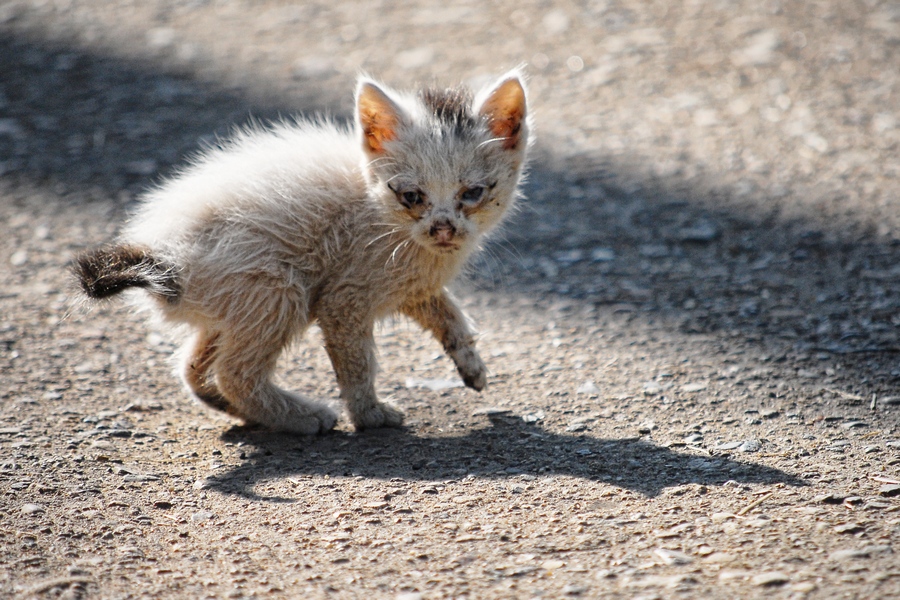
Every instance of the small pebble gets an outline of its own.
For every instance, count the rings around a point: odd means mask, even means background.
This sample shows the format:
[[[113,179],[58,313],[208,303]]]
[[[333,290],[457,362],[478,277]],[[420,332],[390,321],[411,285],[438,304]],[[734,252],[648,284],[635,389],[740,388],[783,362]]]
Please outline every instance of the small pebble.
[[[692,226],[680,229],[677,233],[677,238],[683,242],[695,242],[700,243],[713,241],[719,237],[720,233],[719,229],[714,223],[706,221],[702,221]],[[708,121],[708,116],[702,119],[704,123]]]
[[[10,263],[14,266],[21,266],[25,265],[28,261],[28,253],[24,250],[19,250],[12,254],[10,258]]]
[[[644,395],[651,396],[659,394],[662,390],[662,387],[658,383],[650,381],[644,384],[643,389]]]
[[[864,558],[868,558],[874,555],[889,553],[892,551],[891,546],[885,545],[871,545],[860,548],[840,550],[833,552],[829,555],[830,559],[839,561],[843,560]]]
[[[476,409],[472,412],[472,416],[483,416],[500,415],[509,414],[512,410],[502,407],[489,406]]]
[[[844,523],[846,524],[839,525],[834,528],[835,533],[856,533],[863,530],[864,528],[863,526],[857,523]]]
[[[879,489],[879,494],[884,497],[891,497],[900,496],[900,485],[892,484],[882,485]]]
[[[843,503],[845,496],[834,494],[836,493],[829,493],[816,496],[812,499],[813,503],[835,504],[839,504]]]
[[[553,254],[556,261],[562,264],[568,265],[578,263],[584,259],[584,252],[579,249],[572,249],[574,250],[562,251]]]
[[[615,260],[615,254],[613,250],[608,248],[595,248],[591,250],[590,257],[593,262],[609,262]]]
[[[744,441],[738,448],[738,452],[751,453],[759,451],[761,447],[761,444],[758,440],[753,439]]]
[[[526,413],[522,416],[522,420],[526,423],[534,423],[543,420],[546,416],[544,411],[537,411],[535,412]]]
[[[580,595],[589,590],[588,586],[576,584],[569,584],[563,587],[562,591],[564,595],[572,596],[576,596]]]
[[[706,383],[699,382],[695,383],[690,383],[686,384],[681,387],[681,391],[687,393],[693,393],[705,390],[708,386]]]
[[[759,587],[778,586],[788,583],[790,579],[786,574],[776,571],[760,573],[751,578],[751,584]]]
[[[724,443],[718,445],[713,449],[720,450],[732,450],[737,449],[744,443],[739,441],[734,442],[730,442]]]
[[[145,474],[130,474],[122,476],[123,481],[128,482],[144,482],[159,481],[160,478],[158,476]]]
[[[638,431],[641,434],[649,434],[657,428],[656,423],[651,420],[642,422],[639,426]]]
[[[405,387],[409,389],[418,388],[425,388],[434,391],[441,391],[452,388],[463,387],[463,382],[459,380],[433,379],[407,378],[405,382]]]
[[[717,513],[713,513],[710,517],[713,523],[720,523],[726,521],[730,519],[734,519],[737,517],[732,513],[719,512]]]
[[[692,563],[693,559],[685,553],[679,551],[661,548],[659,548],[653,551],[666,565],[684,565]]]
[[[582,385],[577,388],[576,393],[580,394],[593,395],[598,395],[602,392],[595,384],[592,380],[586,380]]]
[[[24,514],[34,514],[41,513],[45,512],[44,506],[39,504],[26,503],[22,505],[20,510]]]
[[[729,563],[734,561],[738,558],[734,555],[729,553],[723,552],[714,552],[704,557],[704,562],[714,564],[718,564]]]

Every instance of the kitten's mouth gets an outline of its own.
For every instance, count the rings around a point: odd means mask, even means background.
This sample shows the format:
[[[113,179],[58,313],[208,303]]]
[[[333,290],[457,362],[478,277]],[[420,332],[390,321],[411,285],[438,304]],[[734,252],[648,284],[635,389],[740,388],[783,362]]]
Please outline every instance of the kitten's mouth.
[[[450,241],[435,241],[432,245],[437,251],[444,254],[453,252],[459,249],[461,247],[458,243]]]

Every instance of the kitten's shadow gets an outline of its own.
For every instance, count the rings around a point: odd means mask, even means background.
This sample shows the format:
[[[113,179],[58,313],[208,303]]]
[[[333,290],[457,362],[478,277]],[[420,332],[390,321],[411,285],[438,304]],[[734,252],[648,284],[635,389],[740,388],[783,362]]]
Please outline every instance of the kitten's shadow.
[[[422,437],[406,429],[382,429],[356,434],[337,432],[317,437],[301,438],[244,427],[233,427],[222,435],[224,442],[241,443],[243,463],[206,479],[207,485],[224,493],[270,502],[292,502],[289,498],[263,495],[253,488],[270,480],[301,475],[361,476],[366,478],[441,481],[471,474],[490,479],[512,478],[521,475],[566,475],[605,483],[635,491],[650,497],[657,496],[666,488],[692,483],[718,485],[730,480],[742,483],[783,483],[794,486],[808,485],[803,480],[779,469],[732,459],[722,455],[701,456],[678,452],[655,444],[652,440],[635,438],[605,439],[582,435],[566,435],[551,432],[508,415],[490,415],[490,426],[473,430],[460,437]]]

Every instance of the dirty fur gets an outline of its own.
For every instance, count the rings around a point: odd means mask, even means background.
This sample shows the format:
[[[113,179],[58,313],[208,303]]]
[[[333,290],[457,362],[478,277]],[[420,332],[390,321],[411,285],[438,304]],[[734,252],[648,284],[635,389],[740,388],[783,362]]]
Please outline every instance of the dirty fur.
[[[402,425],[402,411],[378,399],[375,390],[376,365],[373,327],[378,320],[400,313],[411,318],[440,340],[467,385],[479,391],[486,386],[486,371],[467,320],[445,289],[488,233],[495,228],[516,201],[530,139],[525,91],[520,74],[511,71],[474,96],[461,88],[401,94],[364,77],[357,86],[355,129],[326,122],[302,122],[245,130],[197,159],[178,176],[148,193],[117,244],[81,254],[75,261],[74,271],[88,297],[106,298],[128,287],[145,288],[164,321],[187,326],[194,334],[183,350],[182,378],[191,392],[204,403],[246,421],[289,432],[311,434],[332,429],[338,417],[330,406],[276,386],[271,379],[279,354],[314,322],[320,325],[349,417],[357,429]]]

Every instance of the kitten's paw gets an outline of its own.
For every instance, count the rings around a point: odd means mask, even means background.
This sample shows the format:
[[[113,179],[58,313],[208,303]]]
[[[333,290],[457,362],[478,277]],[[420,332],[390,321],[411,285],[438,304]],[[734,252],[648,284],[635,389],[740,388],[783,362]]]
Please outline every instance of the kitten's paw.
[[[487,368],[478,354],[473,348],[467,348],[460,351],[453,357],[457,365],[458,372],[466,386],[480,392],[486,387],[487,381]]]
[[[398,427],[402,426],[405,415],[401,410],[389,404],[381,402],[377,402],[361,411],[351,414],[351,420],[356,430],[360,431],[366,429],[382,427]]]
[[[280,427],[283,431],[304,435],[314,435],[320,433],[324,433],[333,429],[337,421],[338,417],[334,410],[326,406],[323,405],[319,406],[311,406],[290,416]]]

